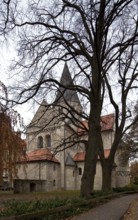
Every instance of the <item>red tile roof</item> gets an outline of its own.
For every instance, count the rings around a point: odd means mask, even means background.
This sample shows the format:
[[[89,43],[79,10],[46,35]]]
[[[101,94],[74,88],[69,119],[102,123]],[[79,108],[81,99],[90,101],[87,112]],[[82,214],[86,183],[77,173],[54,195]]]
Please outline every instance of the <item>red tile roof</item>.
[[[49,150],[45,148],[41,148],[43,149],[39,149],[26,153],[26,154],[23,158],[23,155],[20,159],[20,162],[24,162],[27,161],[25,162],[40,161],[49,161],[53,162],[60,163],[50,151],[51,150]]]
[[[114,122],[114,114],[111,114],[107,115],[101,116],[101,131],[104,131],[113,130]],[[83,132],[81,131],[85,131],[85,128],[88,129],[88,122],[89,121],[86,120],[82,121],[82,128],[78,128],[78,133]],[[84,129],[83,127],[84,125]]]
[[[87,153],[83,152],[78,152],[78,154],[77,152],[73,158],[73,160],[77,162],[80,161],[84,161],[85,159],[85,154]]]
[[[113,130],[114,122],[114,114],[111,114],[107,115],[101,116],[101,130],[104,131],[109,130]]]
[[[84,152],[80,152],[76,153],[76,154],[73,158],[74,161],[76,162],[80,162],[85,160],[85,157],[86,153]],[[105,158],[108,158],[110,151],[110,149],[106,149],[105,148],[104,153]]]

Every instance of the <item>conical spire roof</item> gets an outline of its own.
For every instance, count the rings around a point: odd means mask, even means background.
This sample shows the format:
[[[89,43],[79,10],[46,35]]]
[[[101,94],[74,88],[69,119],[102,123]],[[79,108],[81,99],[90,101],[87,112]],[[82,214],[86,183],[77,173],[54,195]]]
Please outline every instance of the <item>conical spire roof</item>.
[[[60,86],[58,89],[56,98],[57,102],[60,102],[64,100],[74,102],[80,103],[77,93],[75,90],[66,89]],[[68,67],[67,63],[65,63],[61,78],[60,83],[65,86],[69,86],[73,85],[73,81],[70,73]]]

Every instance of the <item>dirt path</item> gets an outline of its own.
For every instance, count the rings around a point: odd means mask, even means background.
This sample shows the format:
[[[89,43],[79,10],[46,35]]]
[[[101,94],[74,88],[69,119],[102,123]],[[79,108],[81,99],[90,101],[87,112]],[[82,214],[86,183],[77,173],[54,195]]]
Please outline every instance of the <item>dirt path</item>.
[[[135,200],[131,203],[131,204],[124,217],[122,220],[138,220],[138,199],[137,199]]]

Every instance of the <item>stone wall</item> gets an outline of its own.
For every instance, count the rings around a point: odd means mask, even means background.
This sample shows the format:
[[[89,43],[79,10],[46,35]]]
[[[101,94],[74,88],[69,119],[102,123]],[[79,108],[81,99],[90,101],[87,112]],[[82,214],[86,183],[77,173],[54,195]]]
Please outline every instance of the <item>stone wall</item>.
[[[45,191],[56,190],[60,189],[61,184],[60,173],[60,165],[55,163],[49,162],[28,162],[25,167],[24,164],[18,164],[18,179],[15,179],[15,182],[14,187],[17,188],[17,191],[24,192],[29,192],[30,190],[30,185],[32,182],[32,185],[35,184],[36,186],[34,191]]]
[[[32,192],[45,191],[49,191],[47,187],[45,186],[47,186],[47,182],[46,181],[38,180],[27,180],[15,179],[14,182],[14,193]]]

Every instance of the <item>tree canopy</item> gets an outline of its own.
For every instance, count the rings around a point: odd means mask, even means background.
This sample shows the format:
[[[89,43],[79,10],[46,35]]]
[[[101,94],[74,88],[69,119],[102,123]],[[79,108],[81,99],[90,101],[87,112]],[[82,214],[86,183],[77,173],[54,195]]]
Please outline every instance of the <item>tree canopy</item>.
[[[15,175],[16,177],[17,173],[16,168],[16,163],[23,152],[26,146],[25,142],[22,140],[21,136],[21,132],[17,130],[21,125],[22,127],[22,121],[21,117],[18,112],[13,110],[13,109],[8,108],[7,102],[6,104],[5,101],[5,95],[7,98],[7,90],[4,84],[1,81],[1,85],[0,87],[1,91],[0,102],[0,184],[3,184],[4,181],[8,182],[8,183],[12,181]]]

